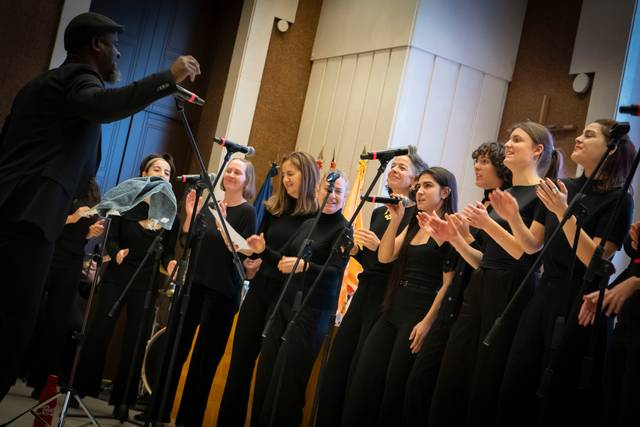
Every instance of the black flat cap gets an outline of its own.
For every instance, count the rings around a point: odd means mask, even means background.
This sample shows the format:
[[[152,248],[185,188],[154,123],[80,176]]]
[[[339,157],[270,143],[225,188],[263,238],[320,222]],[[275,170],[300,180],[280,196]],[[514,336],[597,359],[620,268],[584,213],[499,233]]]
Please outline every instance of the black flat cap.
[[[124,26],[117,23],[110,18],[95,12],[87,12],[76,16],[70,21],[65,30],[64,37],[64,46],[66,51],[83,46],[91,40],[95,36],[107,32],[120,32],[124,31]]]

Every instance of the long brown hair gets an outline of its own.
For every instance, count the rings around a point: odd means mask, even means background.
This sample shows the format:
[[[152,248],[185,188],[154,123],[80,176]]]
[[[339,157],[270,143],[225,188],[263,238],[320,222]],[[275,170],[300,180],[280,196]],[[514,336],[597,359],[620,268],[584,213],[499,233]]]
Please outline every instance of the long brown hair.
[[[291,162],[301,173],[301,183],[299,196],[295,202],[291,198],[286,191],[283,184],[283,176],[279,176],[275,184],[274,193],[265,203],[265,207],[271,215],[279,216],[291,210],[290,204],[296,203],[291,215],[307,215],[317,212],[319,206],[316,199],[316,191],[319,181],[319,171],[315,159],[310,154],[302,152],[293,152],[286,155],[281,159],[279,170],[282,175],[282,165],[287,161]]]
[[[631,169],[633,160],[636,154],[636,150],[628,134],[626,134],[618,140],[615,150],[607,158],[593,184],[593,188],[599,191],[607,191],[617,187],[621,187],[624,184],[625,180]],[[611,128],[618,122],[608,119],[599,119],[594,122],[599,124],[608,145],[611,141]]]
[[[557,178],[562,164],[562,155],[554,146],[554,139],[550,131],[543,125],[529,120],[517,123],[512,126],[510,132],[518,128],[525,132],[532,140],[535,145],[543,145],[543,150],[538,159],[537,170],[541,176],[553,179]]]

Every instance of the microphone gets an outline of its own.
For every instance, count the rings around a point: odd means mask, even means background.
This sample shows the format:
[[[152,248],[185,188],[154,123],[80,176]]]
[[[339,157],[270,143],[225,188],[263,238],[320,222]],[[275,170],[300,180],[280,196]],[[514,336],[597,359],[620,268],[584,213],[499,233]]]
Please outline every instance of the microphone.
[[[635,104],[633,105],[624,105],[619,107],[619,113],[624,114],[628,114],[634,116],[640,116],[640,104]]]
[[[330,183],[333,183],[337,181],[338,179],[342,177],[342,175],[341,173],[336,171],[331,171],[327,176],[326,181]]]
[[[402,203],[402,205],[406,208],[410,201],[407,197],[401,196],[403,197],[391,197],[377,196],[361,196],[361,199],[367,202],[386,204],[395,205]]]
[[[620,140],[623,137],[630,131],[630,124],[627,122],[615,122],[612,126],[609,132],[610,136],[610,141],[608,145],[611,147],[615,146]]]
[[[177,92],[173,95],[181,100],[185,102],[199,106],[203,106],[205,103],[204,99],[201,98],[194,93],[178,85],[176,85]]]
[[[201,179],[201,175],[199,174],[187,174],[189,175],[184,175],[178,176],[174,179],[178,182],[180,182],[184,184],[192,184],[197,182]],[[216,173],[209,173],[208,176],[212,183],[216,178]]]
[[[411,145],[406,147],[376,152],[376,151],[365,153],[360,155],[360,159],[365,160],[376,160],[385,161],[397,156],[401,156],[411,154],[416,154],[416,147]]]
[[[256,151],[254,147],[247,146],[229,141],[223,138],[214,137],[214,142],[226,148],[230,152],[237,152],[245,154],[246,158],[255,155]]]

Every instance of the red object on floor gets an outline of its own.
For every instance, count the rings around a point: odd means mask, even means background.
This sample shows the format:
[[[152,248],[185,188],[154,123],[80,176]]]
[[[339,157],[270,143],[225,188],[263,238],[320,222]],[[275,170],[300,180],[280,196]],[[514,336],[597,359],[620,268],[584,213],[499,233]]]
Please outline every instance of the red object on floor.
[[[44,427],[51,426],[57,405],[57,399],[54,399],[46,405],[38,409],[36,412],[39,416],[34,417],[33,427]],[[39,400],[41,403],[56,395],[57,391],[58,377],[54,375],[49,375],[47,383],[40,395]],[[46,424],[42,421],[46,421]]]

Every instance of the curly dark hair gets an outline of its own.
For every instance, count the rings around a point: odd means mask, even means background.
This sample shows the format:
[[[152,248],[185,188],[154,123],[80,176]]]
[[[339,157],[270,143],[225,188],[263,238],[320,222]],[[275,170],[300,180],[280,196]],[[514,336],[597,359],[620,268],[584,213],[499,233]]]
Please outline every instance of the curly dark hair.
[[[511,186],[512,178],[512,173],[503,163],[505,155],[504,150],[504,145],[498,142],[492,141],[483,143],[472,152],[472,158],[475,162],[480,156],[485,156],[490,159],[491,163],[495,167],[497,176],[503,181],[503,187],[506,188]]]

